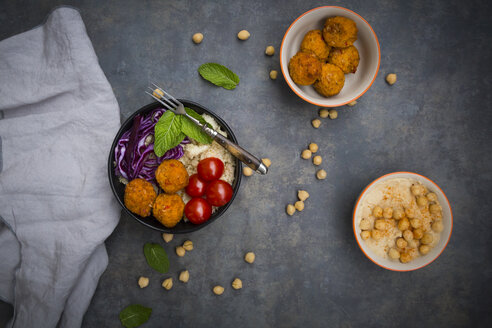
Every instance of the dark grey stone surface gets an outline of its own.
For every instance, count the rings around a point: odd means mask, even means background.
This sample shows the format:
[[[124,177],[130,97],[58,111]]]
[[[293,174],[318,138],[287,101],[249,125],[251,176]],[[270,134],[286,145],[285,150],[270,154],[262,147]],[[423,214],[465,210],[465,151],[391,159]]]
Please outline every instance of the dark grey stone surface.
[[[150,230],[124,215],[115,231],[107,240],[109,265],[100,282],[83,323],[83,327],[119,327],[118,312],[128,304],[139,303],[154,308],[146,327],[353,327],[367,326],[432,327],[490,327],[492,298],[491,183],[491,143],[492,27],[490,19],[492,3],[487,1],[335,1],[328,3],[313,1],[64,1],[79,8],[99,59],[120,104],[122,120],[150,100],[142,92],[150,80],[159,82],[174,95],[198,102],[220,114],[233,128],[240,143],[253,153],[271,158],[273,163],[269,175],[244,179],[238,196],[224,218],[198,232],[176,238],[165,245],[159,233]],[[356,11],[372,25],[381,43],[381,67],[375,83],[355,107],[340,107],[338,120],[323,120],[321,128],[313,129],[309,122],[317,116],[317,107],[304,102],[290,91],[282,77],[272,82],[267,75],[270,69],[280,70],[278,53],[283,34],[294,19],[307,10],[325,4],[339,5]],[[444,189],[454,210],[454,231],[447,249],[433,264],[415,272],[397,273],[384,270],[369,261],[358,248],[351,229],[351,212],[355,199],[366,184],[385,173],[400,170],[414,171],[430,177]],[[59,1],[1,1],[0,6],[0,40],[39,24]],[[228,91],[203,81],[197,73],[198,66],[209,61],[221,62],[238,74],[242,81],[236,90]],[[158,274],[146,265],[142,250],[145,242],[160,242],[170,254],[171,269],[168,275]],[[300,159],[300,152],[312,141],[318,143],[328,177],[325,181],[316,181],[314,165]],[[285,205],[294,201],[299,187],[308,190],[311,195],[303,212],[289,218],[284,212]],[[189,237],[196,247],[183,258],[176,258],[173,248]],[[383,79],[390,71],[398,74],[398,82],[390,88]],[[252,37],[246,42],[237,41],[236,33],[242,29],[250,30]],[[160,285],[163,278],[174,277],[175,285],[168,293]],[[189,284],[176,282],[181,269],[190,270]],[[139,275],[150,277],[150,286],[142,290],[136,285]],[[190,41],[194,32],[202,32],[206,38],[198,47]],[[233,291],[229,284],[236,276],[243,280],[244,289]],[[250,266],[243,261],[244,252],[256,252],[256,262]],[[217,283],[227,288],[221,297],[214,296],[210,290]],[[273,59],[264,55],[265,46],[272,44],[278,50]],[[1,306],[2,319],[10,314]]]

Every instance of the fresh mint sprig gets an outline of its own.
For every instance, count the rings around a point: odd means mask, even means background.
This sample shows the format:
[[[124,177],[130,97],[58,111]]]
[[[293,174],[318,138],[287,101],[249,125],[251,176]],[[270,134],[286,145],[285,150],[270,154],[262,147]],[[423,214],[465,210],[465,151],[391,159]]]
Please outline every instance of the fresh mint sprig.
[[[201,65],[198,69],[199,74],[205,79],[214,84],[229,90],[234,89],[240,81],[238,76],[228,68],[220,64],[216,63],[207,63]]]

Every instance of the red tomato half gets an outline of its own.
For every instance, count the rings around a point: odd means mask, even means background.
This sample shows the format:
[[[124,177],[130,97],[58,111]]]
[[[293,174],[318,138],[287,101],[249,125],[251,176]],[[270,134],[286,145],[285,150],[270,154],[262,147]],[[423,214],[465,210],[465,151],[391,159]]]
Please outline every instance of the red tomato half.
[[[224,163],[219,159],[214,157],[210,157],[204,159],[199,162],[197,168],[198,174],[203,180],[207,181],[211,181],[219,179],[222,175],[224,171]]]
[[[207,221],[210,217],[212,213],[212,207],[205,199],[196,197],[191,199],[185,206],[184,212],[189,221],[194,224],[201,224]]]
[[[198,174],[192,174],[189,179],[189,183],[185,190],[188,195],[192,197],[199,197],[203,195],[204,194],[207,183],[207,182],[201,179]]]
[[[208,203],[213,206],[222,206],[228,203],[231,199],[233,194],[233,190],[230,184],[222,180],[217,180],[210,182],[206,188],[205,193]]]

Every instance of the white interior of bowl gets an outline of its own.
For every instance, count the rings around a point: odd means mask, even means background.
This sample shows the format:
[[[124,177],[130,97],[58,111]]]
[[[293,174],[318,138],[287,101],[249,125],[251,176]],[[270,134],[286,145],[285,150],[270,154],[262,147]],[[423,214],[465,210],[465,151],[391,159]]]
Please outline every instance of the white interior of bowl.
[[[300,17],[290,28],[287,32],[282,43],[281,58],[282,70],[284,77],[292,89],[306,100],[319,106],[328,107],[334,107],[342,105],[356,99],[361,96],[372,83],[377,74],[380,56],[377,38],[368,23],[358,15],[346,9],[338,7],[320,7],[309,12]],[[290,59],[298,52],[304,36],[308,31],[315,29],[322,29],[326,18],[334,16],[343,16],[351,19],[356,23],[358,30],[358,38],[354,45],[358,50],[360,57],[360,62],[356,74],[345,74],[345,85],[339,94],[331,97],[327,98],[318,94],[312,86],[301,86],[294,83],[291,78],[288,71],[288,64]]]
[[[390,179],[399,178],[403,178],[414,179],[419,181],[431,191],[435,193],[442,208],[444,230],[441,233],[439,242],[427,255],[418,257],[410,262],[404,264],[400,262],[382,258],[377,255],[371,250],[360,236],[361,231],[358,225],[353,222],[356,237],[359,244],[365,254],[378,264],[390,270],[408,271],[418,269],[430,263],[436,259],[444,249],[451,235],[452,229],[452,212],[448,201],[439,187],[432,181],[420,175],[408,172],[400,172],[386,175],[374,181],[364,192],[361,196],[354,214],[353,221],[358,215],[361,210],[364,197],[379,183]]]

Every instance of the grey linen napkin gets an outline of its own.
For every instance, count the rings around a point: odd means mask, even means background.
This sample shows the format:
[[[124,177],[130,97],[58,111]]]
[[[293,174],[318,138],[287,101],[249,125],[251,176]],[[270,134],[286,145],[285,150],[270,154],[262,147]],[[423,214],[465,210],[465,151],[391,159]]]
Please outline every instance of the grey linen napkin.
[[[120,212],[109,187],[106,164],[112,140],[119,126],[119,108],[110,85],[102,71],[78,11],[64,6],[53,11],[42,26],[0,42],[0,155],[0,217],[0,298],[14,305],[13,327],[79,327],[101,276],[108,262],[104,241],[111,234],[118,222]]]

